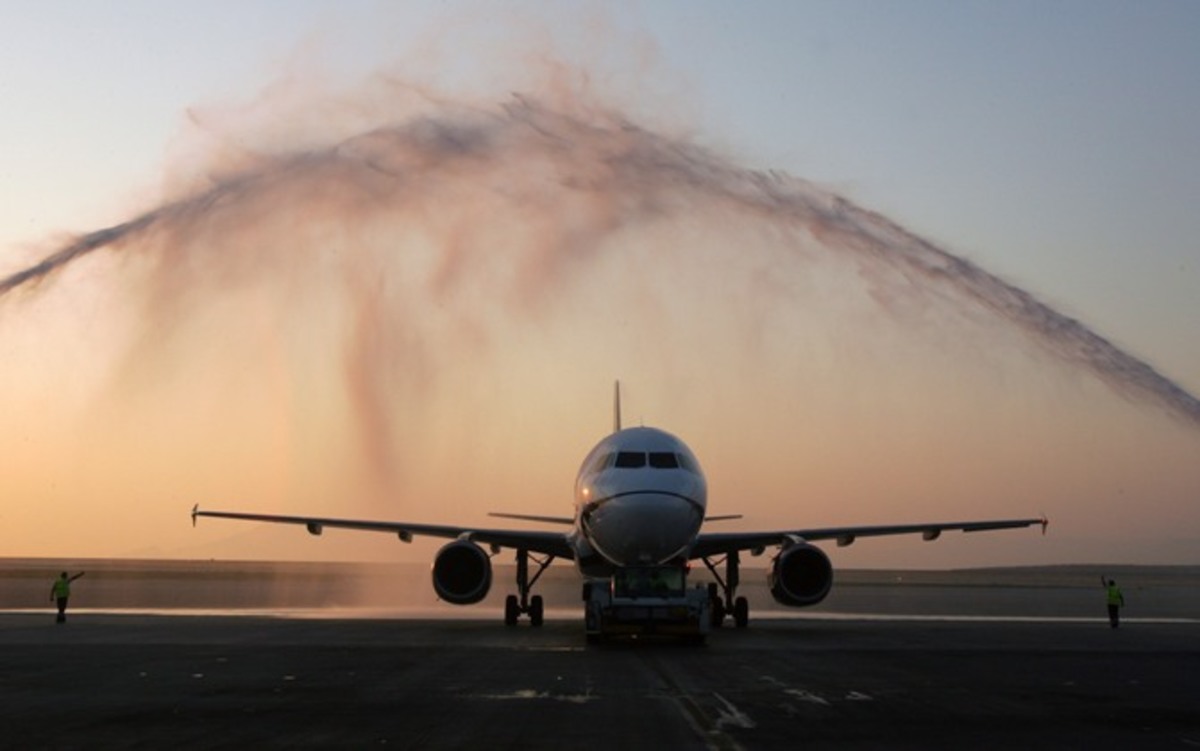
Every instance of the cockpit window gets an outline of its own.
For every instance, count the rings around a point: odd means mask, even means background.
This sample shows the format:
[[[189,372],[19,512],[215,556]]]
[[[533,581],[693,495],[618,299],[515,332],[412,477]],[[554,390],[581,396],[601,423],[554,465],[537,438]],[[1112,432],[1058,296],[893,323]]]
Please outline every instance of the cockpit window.
[[[618,468],[640,468],[645,466],[646,462],[646,454],[642,452],[633,452],[623,451],[618,452],[614,466]]]
[[[673,468],[678,468],[679,464],[676,455],[670,452],[649,452],[649,465],[654,468],[664,469]]]
[[[675,469],[682,468],[699,475],[699,470],[687,455],[670,452],[655,451],[651,452],[622,451],[615,454],[615,461],[612,454],[605,456],[603,461],[595,465],[596,472],[609,466],[622,469],[642,468],[648,466],[654,469]]]

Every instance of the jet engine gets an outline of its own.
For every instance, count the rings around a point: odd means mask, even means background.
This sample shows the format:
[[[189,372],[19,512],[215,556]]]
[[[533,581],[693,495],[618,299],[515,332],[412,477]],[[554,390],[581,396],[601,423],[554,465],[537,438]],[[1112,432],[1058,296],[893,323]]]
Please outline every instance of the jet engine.
[[[492,577],[490,559],[486,552],[474,543],[466,540],[457,540],[442,547],[435,556],[432,571],[432,581],[435,592],[444,601],[458,605],[476,604],[486,596],[490,588]]]
[[[775,558],[768,575],[770,590],[776,601],[789,606],[804,606],[815,605],[825,598],[832,585],[832,566],[826,554],[818,548],[803,542],[798,542],[783,549]]]

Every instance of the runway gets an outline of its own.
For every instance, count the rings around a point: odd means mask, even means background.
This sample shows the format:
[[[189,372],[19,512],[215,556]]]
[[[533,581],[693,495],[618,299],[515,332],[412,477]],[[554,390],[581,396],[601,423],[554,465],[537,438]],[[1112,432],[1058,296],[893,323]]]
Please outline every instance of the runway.
[[[542,628],[505,628],[494,619],[304,618],[76,613],[60,628],[49,613],[0,614],[0,703],[7,748],[157,748],[272,747],[343,748],[744,748],[1200,748],[1200,627],[1194,622],[1130,622],[1114,632],[1100,619],[1084,621],[803,618],[756,618],[748,630],[718,629],[703,647],[639,641],[588,648],[577,617],[553,618]]]

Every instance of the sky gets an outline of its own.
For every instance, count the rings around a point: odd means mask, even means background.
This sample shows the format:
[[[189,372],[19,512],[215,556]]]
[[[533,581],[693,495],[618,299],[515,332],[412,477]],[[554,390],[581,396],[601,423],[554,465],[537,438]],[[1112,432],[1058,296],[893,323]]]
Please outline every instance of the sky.
[[[711,513],[745,513],[741,529],[1050,516],[1050,532],[863,541],[830,552],[836,566],[933,567],[1099,562],[1200,563],[1200,421],[1126,360],[1095,355],[1097,340],[1054,338],[1075,322],[1188,393],[1200,393],[1200,214],[1200,95],[1197,3],[1054,2],[507,3],[255,2],[199,4],[1,3],[0,278],[112,227],[112,241],[0,300],[0,555],[427,560],[439,543],[330,531],[317,541],[296,529],[188,521],[190,506],[430,522],[486,523],[488,510],[565,515],[577,464],[608,427],[611,381],[623,380],[627,419],[670,429],[692,445],[709,475]],[[1038,324],[1002,307],[1020,289],[1058,315]],[[953,278],[893,259],[902,250],[942,269],[952,253]],[[955,281],[972,268],[988,273],[975,287]]]

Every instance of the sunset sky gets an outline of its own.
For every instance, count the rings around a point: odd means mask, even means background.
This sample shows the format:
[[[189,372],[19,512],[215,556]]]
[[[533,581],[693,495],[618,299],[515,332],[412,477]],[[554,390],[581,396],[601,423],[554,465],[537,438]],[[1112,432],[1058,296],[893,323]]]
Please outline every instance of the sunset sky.
[[[609,427],[612,380],[624,383],[626,422],[660,426],[687,440],[708,472],[711,514],[744,513],[725,530],[1049,516],[1051,530],[862,541],[830,552],[836,567],[946,567],[1059,563],[1200,563],[1200,412],[1186,393],[1200,393],[1200,45],[1200,5],[1192,2],[880,2],[646,3],[276,2],[0,4],[0,280],[111,226],[112,240],[0,299],[0,556],[428,560],[439,543],[331,530],[317,540],[297,528],[187,520],[190,507],[495,526],[486,511],[568,515],[577,463]],[[1056,313],[1019,318],[1003,305],[1022,289]],[[1058,340],[1067,322],[1112,343],[1123,359],[1096,354],[1095,339]]]

